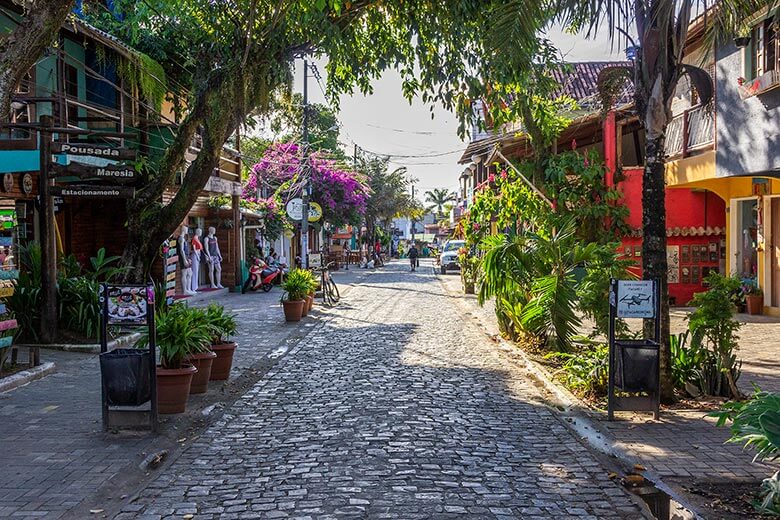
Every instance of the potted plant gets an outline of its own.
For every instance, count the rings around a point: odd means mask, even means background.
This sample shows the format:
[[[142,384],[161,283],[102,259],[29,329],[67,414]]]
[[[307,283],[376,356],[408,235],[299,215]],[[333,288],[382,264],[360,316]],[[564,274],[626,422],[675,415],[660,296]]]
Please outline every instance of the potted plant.
[[[227,380],[231,371],[234,352],[237,346],[236,342],[230,341],[231,336],[235,335],[237,331],[237,323],[235,315],[225,312],[224,307],[216,304],[210,304],[206,310],[206,316],[211,328],[212,336],[211,349],[216,355],[212,363],[210,380]]]
[[[308,286],[308,290],[306,298],[307,300],[307,313],[310,312],[313,307],[314,303],[314,296],[317,289],[319,285],[319,281],[312,271],[306,270],[307,279],[309,280]]]
[[[309,279],[302,269],[295,269],[290,271],[282,285],[285,292],[282,297],[282,303],[286,321],[292,322],[299,321],[303,315],[303,307],[306,303],[306,298],[310,290]]]
[[[197,352],[193,352],[186,357],[184,361],[194,366],[198,370],[193,376],[190,388],[190,394],[206,393],[211,375],[213,363],[217,355],[214,351],[209,348],[204,348]],[[203,322],[209,329],[212,336],[215,332],[215,328],[206,311],[192,307],[189,311],[191,317],[194,322]]]
[[[756,284],[754,280],[750,280],[742,285],[742,289],[745,299],[747,310],[748,313],[752,315],[760,315],[763,311],[763,290]]]
[[[184,362],[188,356],[207,349],[211,339],[211,330],[206,321],[184,305],[173,305],[166,311],[158,312],[155,318],[156,338],[161,362],[156,371],[158,412],[163,413],[184,413],[193,376],[197,369],[191,364]],[[144,348],[148,341],[148,337],[142,337],[138,345]]]

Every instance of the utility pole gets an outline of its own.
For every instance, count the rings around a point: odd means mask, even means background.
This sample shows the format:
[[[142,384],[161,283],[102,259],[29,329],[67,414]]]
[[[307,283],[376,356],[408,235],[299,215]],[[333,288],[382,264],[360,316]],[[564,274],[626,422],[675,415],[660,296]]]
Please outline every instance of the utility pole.
[[[303,93],[303,136],[302,140],[303,152],[303,183],[302,206],[301,235],[301,264],[302,268],[308,268],[308,250],[309,246],[308,233],[309,194],[310,187],[308,158],[309,152],[308,115],[309,111],[307,82],[308,78],[308,62],[304,58]]]
[[[40,212],[41,252],[41,287],[43,304],[40,328],[40,336],[43,343],[52,343],[57,336],[57,289],[56,282],[57,278],[56,269],[57,260],[56,243],[56,225],[53,200],[50,193],[49,165],[51,161],[51,148],[53,120],[51,116],[45,115],[40,118],[40,167],[39,190]]]
[[[412,216],[411,221],[411,238],[412,244],[415,240],[415,220],[414,216]],[[415,189],[414,182],[412,182],[411,185],[411,193],[412,203],[414,203],[415,195]]]

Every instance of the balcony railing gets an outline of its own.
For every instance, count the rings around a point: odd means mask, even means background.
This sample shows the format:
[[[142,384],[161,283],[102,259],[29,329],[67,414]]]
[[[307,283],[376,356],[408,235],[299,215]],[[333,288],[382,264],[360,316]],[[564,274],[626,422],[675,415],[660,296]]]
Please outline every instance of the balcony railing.
[[[692,152],[709,148],[714,142],[714,114],[709,107],[699,105],[686,110],[672,119],[667,127],[666,138],[666,157],[673,157],[680,156],[686,157]]]

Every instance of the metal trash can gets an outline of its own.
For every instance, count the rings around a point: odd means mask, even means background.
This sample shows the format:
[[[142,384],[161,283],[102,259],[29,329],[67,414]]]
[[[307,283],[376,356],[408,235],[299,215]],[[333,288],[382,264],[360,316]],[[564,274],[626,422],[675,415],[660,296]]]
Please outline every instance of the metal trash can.
[[[151,365],[153,361],[148,350],[132,349],[117,349],[100,354],[101,377],[108,406],[140,406],[151,399]]]
[[[615,386],[623,392],[656,392],[659,384],[658,378],[659,356],[660,351],[658,343],[651,340],[615,340],[616,355],[615,360]]]

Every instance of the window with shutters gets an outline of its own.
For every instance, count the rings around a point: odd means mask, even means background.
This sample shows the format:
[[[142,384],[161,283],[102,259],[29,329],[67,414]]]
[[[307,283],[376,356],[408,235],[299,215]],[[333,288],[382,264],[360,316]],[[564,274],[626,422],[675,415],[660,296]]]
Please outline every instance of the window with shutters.
[[[751,74],[752,78],[756,78],[768,72],[780,70],[780,38],[778,38],[778,20],[773,16],[764,20],[753,28],[751,40],[752,59],[751,62]]]

